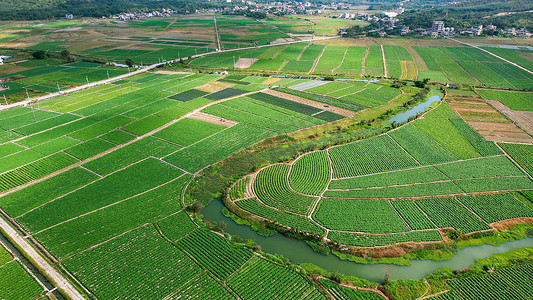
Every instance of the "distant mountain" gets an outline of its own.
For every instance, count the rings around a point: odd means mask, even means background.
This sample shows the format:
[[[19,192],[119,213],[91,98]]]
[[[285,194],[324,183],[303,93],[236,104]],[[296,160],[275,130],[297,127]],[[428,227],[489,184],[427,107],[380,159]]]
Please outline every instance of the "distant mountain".
[[[216,5],[217,1],[189,0],[0,0],[0,20],[39,20],[61,18],[70,13],[77,17],[98,17],[107,16],[123,12],[134,11],[150,11],[167,8],[183,11],[194,11],[195,9],[208,8]]]

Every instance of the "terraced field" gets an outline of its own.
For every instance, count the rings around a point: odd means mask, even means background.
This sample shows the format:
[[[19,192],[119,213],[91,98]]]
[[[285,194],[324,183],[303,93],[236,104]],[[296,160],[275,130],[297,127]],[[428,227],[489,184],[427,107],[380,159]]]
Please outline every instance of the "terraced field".
[[[273,165],[260,170],[253,181],[245,184],[254,186],[255,195],[247,195],[248,199],[243,199],[243,193],[229,197],[240,209],[284,226],[317,233],[322,229],[328,239],[350,246],[368,247],[410,242],[436,242],[442,239],[439,229],[452,228],[463,234],[493,229],[493,225],[504,220],[533,216],[533,211],[514,191],[533,190],[533,180],[525,173],[492,142],[486,142],[460,118],[452,112],[445,102],[423,118],[380,136],[304,155],[288,165]],[[531,165],[523,154],[517,151],[513,156],[525,170]],[[267,180],[280,188],[270,191],[265,188]],[[345,88],[343,83],[328,83]],[[313,89],[325,89],[327,84]],[[507,147],[511,153],[515,148]]]

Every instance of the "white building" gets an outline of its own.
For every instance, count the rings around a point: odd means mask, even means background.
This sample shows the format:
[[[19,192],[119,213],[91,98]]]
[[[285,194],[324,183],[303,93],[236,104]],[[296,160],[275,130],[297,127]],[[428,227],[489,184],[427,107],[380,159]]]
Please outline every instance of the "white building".
[[[432,33],[436,32],[437,33],[443,32],[444,30],[444,21],[433,21],[432,29]]]

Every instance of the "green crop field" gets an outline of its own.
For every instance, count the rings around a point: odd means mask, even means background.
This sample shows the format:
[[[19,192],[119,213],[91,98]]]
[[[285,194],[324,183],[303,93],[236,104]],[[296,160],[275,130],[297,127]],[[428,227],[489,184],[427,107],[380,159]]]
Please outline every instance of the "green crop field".
[[[280,134],[272,130],[282,124],[287,132],[323,124],[336,115],[328,115],[313,107],[264,94],[226,100],[244,91],[232,89],[210,94],[220,103],[209,108],[223,107],[238,112],[225,117],[232,122],[242,122],[228,127],[181,116],[211,103],[209,99],[201,98],[194,88],[218,80],[221,76],[205,75],[166,75],[154,74],[137,76],[125,81],[54,98],[41,104],[47,110],[36,108],[34,119],[32,109],[25,107],[0,112],[4,140],[0,146],[0,159],[3,163],[0,175],[0,186],[6,190],[36,179],[44,179],[0,198],[0,207],[47,249],[72,274],[95,296],[104,298],[131,295],[148,298],[170,296],[183,291],[202,297],[232,298],[235,292],[219,281],[231,280],[254,256],[250,250],[236,248],[223,238],[197,226],[185,212],[183,195],[195,172],[219,161],[265,138]],[[301,224],[303,230],[324,234],[321,227],[307,223],[308,218],[271,209],[272,214],[282,216],[284,220],[280,225],[294,227]],[[272,277],[297,278],[301,292],[314,298],[324,297],[313,283],[294,271],[280,271]],[[241,76],[227,80],[258,82],[265,79]],[[262,122],[241,120],[245,111]],[[305,214],[315,197],[300,196],[311,201],[302,203]],[[181,92],[188,101],[176,101],[171,97]],[[263,283],[261,291],[274,288],[273,283]],[[299,84],[300,80],[286,80],[286,84]],[[158,281],[158,289],[145,288]],[[209,292],[197,286],[212,286]],[[261,259],[267,267],[275,263]],[[208,243],[212,246],[208,255],[205,247]],[[227,260],[220,260],[221,250]],[[238,288],[239,283],[232,280],[232,285]],[[33,293],[29,285],[24,292]],[[153,268],[160,264],[166,264],[163,268]],[[75,165],[85,159],[81,167]],[[283,188],[288,189],[287,178]],[[147,252],[137,250],[149,247]]]
[[[342,275],[326,258],[311,256],[310,251],[360,263],[408,264],[411,259],[447,259],[465,246],[487,243],[498,244],[528,235],[533,217],[533,147],[527,143],[486,141],[484,133],[456,104],[475,109],[465,96],[500,102],[523,115],[533,111],[530,91],[533,78],[528,72],[475,47],[458,44],[455,40],[390,37],[349,37],[369,24],[339,15],[362,7],[327,9],[278,2],[266,15],[249,2],[242,11],[237,3],[193,2],[186,4],[174,3],[164,17],[143,17],[143,12],[130,20],[85,17],[75,10],[76,21],[5,21],[0,27],[0,54],[11,56],[0,69],[0,208],[3,218],[66,279],[91,299],[383,299],[383,294],[394,299],[434,298],[439,299],[528,299],[531,273],[529,258],[513,256],[483,267],[462,265],[462,271],[442,270],[419,281],[396,281],[397,273],[365,273],[380,283],[359,279],[359,266]],[[0,241],[0,299],[44,299],[61,292],[65,298],[76,298],[39,268],[55,289],[44,288],[24,261],[15,258]],[[529,40],[497,37],[460,38],[531,70],[533,66]],[[406,124],[390,123],[390,118],[419,104],[433,94],[445,98]],[[16,9],[32,18],[40,17],[30,8],[9,3],[0,12]],[[416,14],[419,3],[409,3],[405,16]],[[10,109],[3,104],[35,98]],[[84,85],[125,74],[104,84]],[[31,253],[24,253],[33,264],[39,261]],[[100,3],[83,9],[99,12]],[[498,16],[512,21],[521,15]],[[293,6],[298,15],[290,15],[287,6]],[[64,92],[67,88],[80,86],[77,92]],[[349,36],[340,36],[345,27]]]
[[[0,283],[0,297],[3,299],[32,299],[40,296],[43,292],[43,288],[30,276],[19,262],[13,258],[13,257],[0,243],[0,275],[2,279]]]
[[[365,59],[365,67],[364,74],[367,75],[378,76],[382,76],[384,71],[383,65],[384,65],[383,59],[380,47],[378,46],[369,46],[367,51],[368,51],[367,55]]]
[[[497,100],[510,108],[510,109],[522,111],[533,111],[533,93],[529,92],[511,92],[505,91],[491,90],[477,89],[477,92],[481,94],[485,98],[489,100]]]
[[[368,247],[408,242],[441,241],[440,234],[434,229],[451,227],[463,234],[491,229],[493,224],[504,220],[532,216],[533,210],[505,191],[533,189],[533,181],[492,142],[485,141],[449,108],[445,102],[424,118],[380,136],[303,155],[290,164],[280,164],[269,166],[258,173],[253,182],[256,199],[239,200],[235,202],[240,209],[284,226],[317,232],[316,225],[329,230],[328,238],[352,246]],[[527,150],[516,150],[512,155],[523,167],[528,168]],[[343,83],[336,82],[312,88],[319,91],[328,85],[337,90],[351,88]],[[243,184],[234,187],[229,193],[244,195]],[[514,151],[513,144],[502,144]],[[495,194],[475,195],[480,192],[490,192]],[[438,127],[443,124],[447,124],[444,130]],[[322,197],[317,200],[310,195]],[[432,197],[439,194],[446,197]]]

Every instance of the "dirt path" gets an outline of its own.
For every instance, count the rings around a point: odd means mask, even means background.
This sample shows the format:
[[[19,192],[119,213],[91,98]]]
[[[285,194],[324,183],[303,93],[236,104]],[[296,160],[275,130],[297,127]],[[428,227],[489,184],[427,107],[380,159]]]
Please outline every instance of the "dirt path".
[[[167,26],[164,31],[167,31],[178,19],[179,18],[174,18],[172,22],[168,25]]]
[[[362,69],[361,76],[364,76],[365,74],[365,66],[366,60],[368,56],[369,51],[369,47],[367,45],[366,49],[365,54],[362,60]]]
[[[323,54],[327,47],[327,46],[323,48],[319,56],[316,58],[314,63],[313,66],[309,72],[309,74],[313,73],[315,71],[316,67],[318,64]]]
[[[21,249],[33,260],[34,264],[40,268],[54,284],[54,285],[60,289],[71,299],[85,299],[83,295],[60,273],[37,252],[7,221],[0,217],[0,227],[13,242]]]
[[[331,73],[335,73],[337,69],[339,69],[342,65],[343,64],[347,54],[349,47],[347,46],[344,53],[343,57],[339,65],[335,68],[331,70]]]
[[[380,44],[381,53],[382,55],[383,67],[384,73],[384,77],[388,77],[388,75],[386,59],[385,53],[383,45]]]
[[[223,47],[219,32],[219,28],[218,28],[216,16],[213,17],[214,21],[215,37],[217,46],[217,50],[220,51],[224,50]]]

